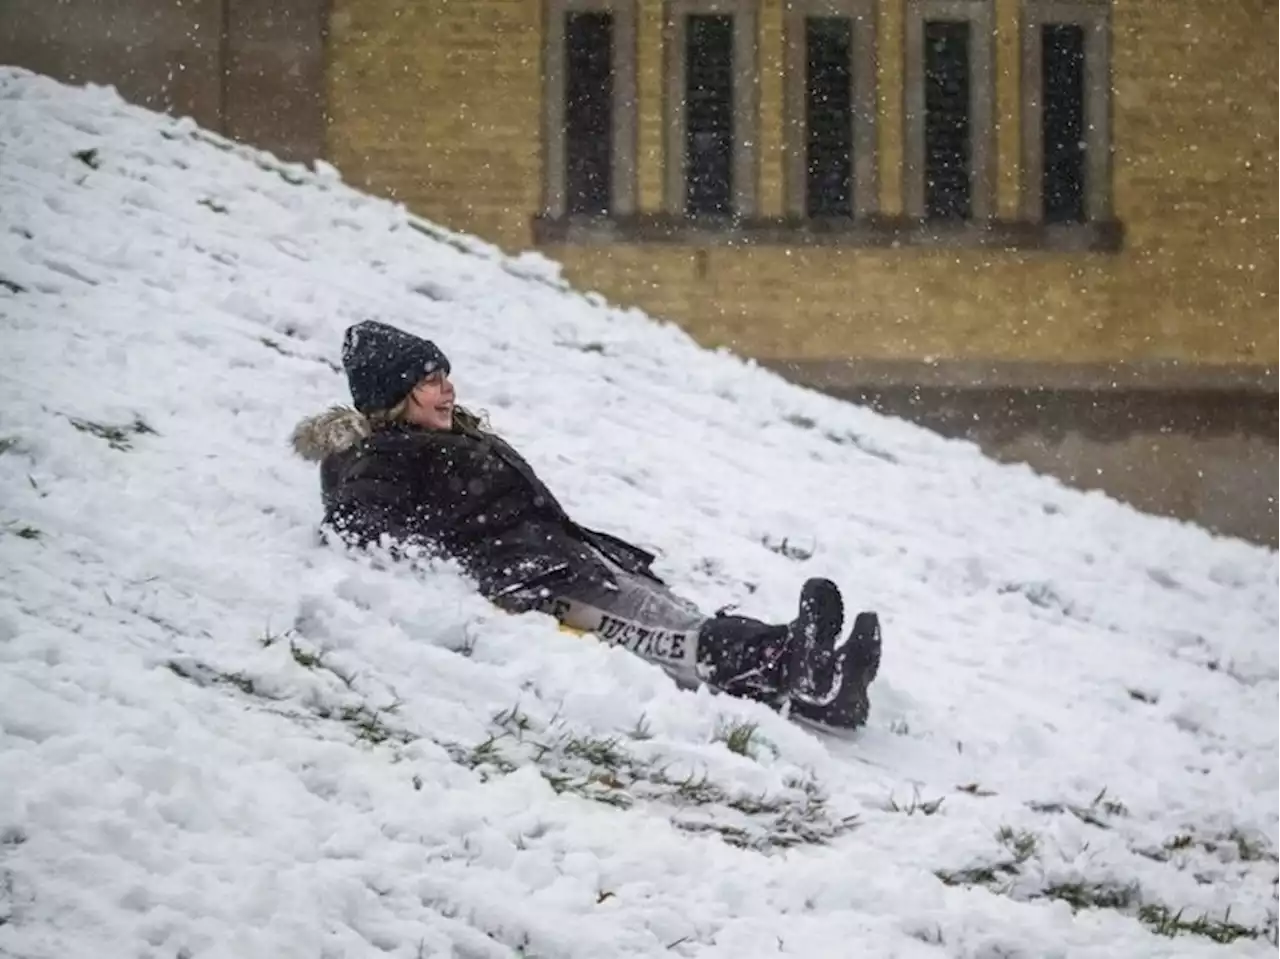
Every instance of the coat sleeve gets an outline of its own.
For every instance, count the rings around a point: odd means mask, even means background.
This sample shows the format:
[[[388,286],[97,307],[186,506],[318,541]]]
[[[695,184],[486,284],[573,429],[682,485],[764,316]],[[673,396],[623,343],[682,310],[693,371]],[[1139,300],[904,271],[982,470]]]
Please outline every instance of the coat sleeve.
[[[651,553],[614,535],[584,527],[572,520],[558,501],[536,475],[531,467],[516,450],[503,440],[495,437],[492,441],[497,452],[514,468],[524,476],[534,493],[546,499],[561,517],[566,526],[581,540],[626,571],[645,576],[660,584],[666,584],[650,569],[656,557]]]
[[[410,450],[399,448],[365,459],[343,481],[323,482],[326,507],[324,524],[350,546],[385,546],[397,557],[423,553],[439,554],[442,547],[426,514],[429,507],[413,487],[412,479],[428,479],[434,465],[428,457],[410,455]]]
[[[348,545],[360,547],[383,546],[399,557],[420,553],[435,554],[440,552],[439,544],[423,534],[413,516],[405,510],[402,492],[392,484],[373,478],[366,478],[334,497],[326,511],[325,524]]]
[[[625,570],[645,576],[659,583],[664,582],[650,569],[656,557],[646,550],[611,534],[591,529],[575,524],[582,538],[612,561]]]

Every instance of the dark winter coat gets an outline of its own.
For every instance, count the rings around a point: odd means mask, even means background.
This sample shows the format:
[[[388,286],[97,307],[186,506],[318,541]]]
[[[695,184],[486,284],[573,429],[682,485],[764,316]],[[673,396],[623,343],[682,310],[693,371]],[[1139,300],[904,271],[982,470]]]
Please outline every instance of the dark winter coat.
[[[481,593],[511,611],[527,610],[556,595],[591,595],[616,583],[609,563],[657,579],[651,571],[652,554],[619,539],[575,524],[528,464],[511,446],[496,436],[465,426],[445,433],[401,423],[374,428],[354,410],[338,408],[300,423],[293,436],[295,450],[320,464],[326,527],[356,546],[385,544],[396,550],[415,546],[429,553],[454,558],[476,580]]]

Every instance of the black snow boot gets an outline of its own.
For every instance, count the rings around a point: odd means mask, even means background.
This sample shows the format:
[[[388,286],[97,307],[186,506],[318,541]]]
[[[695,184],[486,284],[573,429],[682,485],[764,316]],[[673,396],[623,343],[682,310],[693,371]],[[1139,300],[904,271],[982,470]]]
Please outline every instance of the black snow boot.
[[[834,674],[835,647],[843,627],[843,604],[838,588],[829,579],[808,579],[802,588],[797,615],[789,625],[771,625],[744,617],[720,614],[704,623],[699,633],[699,668],[707,682],[726,693],[763,702],[780,708],[797,689],[811,698],[830,699],[829,685]]]
[[[831,659],[828,673],[815,678],[816,688],[827,690],[826,694],[808,695],[801,693],[792,698],[791,715],[828,727],[849,730],[865,725],[869,712],[868,688],[878,674],[882,646],[879,620],[877,613],[864,611],[857,615],[850,637]]]
[[[789,693],[812,697],[826,697],[829,693],[834,669],[835,649],[843,627],[844,610],[842,597],[837,586],[828,579],[810,578],[802,587],[797,617],[788,628],[789,663],[786,684]]]

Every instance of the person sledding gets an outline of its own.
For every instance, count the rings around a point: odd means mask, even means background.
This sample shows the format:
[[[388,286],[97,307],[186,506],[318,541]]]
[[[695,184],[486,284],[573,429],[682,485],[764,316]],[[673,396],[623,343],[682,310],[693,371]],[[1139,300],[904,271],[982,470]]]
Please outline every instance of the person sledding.
[[[881,640],[876,613],[860,612],[843,643],[844,611],[840,591],[830,580],[814,578],[803,583],[794,619],[777,625],[737,615],[708,615],[667,587],[651,568],[655,557],[640,547],[574,522],[524,459],[471,412],[456,404],[449,360],[434,343],[380,322],[364,321],[345,331],[342,356],[354,407],[338,406],[298,423],[291,444],[302,457],[320,464],[325,529],[355,547],[382,546],[400,555],[417,552],[452,558],[474,579],[481,594],[509,613],[545,611],[567,628],[591,633],[656,663],[683,685],[707,684],[727,694],[759,700],[812,722],[845,729],[863,725],[869,710],[867,690],[879,667]]]

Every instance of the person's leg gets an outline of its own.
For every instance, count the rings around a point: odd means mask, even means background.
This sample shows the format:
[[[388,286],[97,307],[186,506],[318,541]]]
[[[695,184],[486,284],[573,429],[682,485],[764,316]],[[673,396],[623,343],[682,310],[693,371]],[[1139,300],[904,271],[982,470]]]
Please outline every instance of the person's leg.
[[[567,627],[599,635],[604,641],[623,646],[666,670],[680,685],[693,688],[706,681],[726,693],[779,706],[790,700],[792,713],[821,724],[849,729],[865,724],[869,707],[867,688],[877,675],[880,657],[880,629],[875,613],[859,613],[848,641],[836,648],[843,625],[843,606],[838,589],[829,580],[811,579],[803,585],[797,617],[787,625],[774,625],[746,617],[726,615],[706,616],[695,606],[649,578],[614,570],[617,585],[578,586],[543,607]]]
[[[788,689],[792,665],[793,631],[791,626],[768,624],[748,617],[719,615],[704,622],[699,634],[699,662],[706,680],[727,693],[771,703],[776,702]]]
[[[663,667],[681,684],[694,686],[708,679],[699,669],[700,631],[708,617],[695,606],[654,581],[615,568],[616,589],[603,585],[597,588],[580,586],[561,592],[546,605],[545,609],[566,627],[592,633],[608,643],[625,647],[636,654]]]
[[[843,609],[838,589],[827,580],[813,579],[804,584],[796,619],[785,625],[769,624],[749,617],[722,615],[707,617],[698,608],[649,578],[614,569],[618,588],[581,588],[558,597],[545,608],[564,625],[595,634],[663,667],[679,684],[694,687],[705,681],[728,693],[775,703],[795,685],[804,690],[814,690],[812,654],[828,655],[842,628]]]

